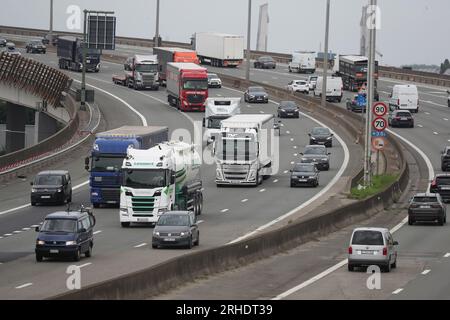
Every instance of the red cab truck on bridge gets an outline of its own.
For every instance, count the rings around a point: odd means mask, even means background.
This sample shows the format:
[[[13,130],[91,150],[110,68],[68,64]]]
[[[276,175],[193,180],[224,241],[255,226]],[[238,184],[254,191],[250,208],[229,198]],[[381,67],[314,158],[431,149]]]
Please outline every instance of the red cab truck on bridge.
[[[205,102],[208,97],[208,90],[207,69],[196,64],[192,63],[167,63],[167,85],[168,101],[170,105],[176,107],[182,111],[205,111]]]
[[[187,63],[191,62],[192,63],[199,64],[199,60],[195,51],[187,49],[175,47],[153,47],[153,54],[157,55],[159,67],[159,79],[161,86],[166,84],[167,63],[174,62],[183,62]]]

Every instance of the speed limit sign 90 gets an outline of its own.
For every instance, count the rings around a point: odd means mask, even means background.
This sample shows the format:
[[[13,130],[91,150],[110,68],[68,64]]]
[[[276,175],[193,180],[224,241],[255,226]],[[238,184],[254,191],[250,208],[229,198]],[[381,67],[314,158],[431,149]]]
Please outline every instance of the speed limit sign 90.
[[[378,117],[373,120],[372,125],[375,130],[380,132],[385,130],[387,126],[387,122],[384,118],[380,117]]]
[[[384,116],[387,112],[387,107],[385,103],[381,102],[378,102],[373,105],[373,114],[374,114],[379,117],[380,117]]]

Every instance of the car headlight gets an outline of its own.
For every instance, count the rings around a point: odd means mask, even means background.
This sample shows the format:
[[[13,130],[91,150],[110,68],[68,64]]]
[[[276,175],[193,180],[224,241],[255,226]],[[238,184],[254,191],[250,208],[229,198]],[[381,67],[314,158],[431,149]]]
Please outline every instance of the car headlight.
[[[280,109],[280,111],[285,112],[287,110],[283,109]]]
[[[75,241],[66,241],[66,246],[72,246],[77,244],[77,242]]]
[[[331,140],[332,139],[331,135],[330,137],[327,137],[327,140]]]
[[[311,137],[312,140],[316,140],[316,138],[315,137]]]
[[[154,235],[159,236],[160,236],[160,233],[158,232],[154,232]]]
[[[57,190],[58,193],[62,192],[62,189],[60,188],[58,189]]]
[[[256,97],[253,95],[249,95],[250,96],[248,97],[252,99]]]
[[[91,195],[95,197],[99,196],[98,192],[92,192]]]
[[[33,193],[37,192],[37,189],[36,188],[32,188],[31,192]]]
[[[41,240],[37,240],[36,244],[37,242],[37,245],[44,245],[45,243],[45,241]]]
[[[188,235],[184,232],[181,232],[180,235],[181,236],[183,236]]]
[[[305,158],[301,158],[301,161],[307,161],[309,159]]]

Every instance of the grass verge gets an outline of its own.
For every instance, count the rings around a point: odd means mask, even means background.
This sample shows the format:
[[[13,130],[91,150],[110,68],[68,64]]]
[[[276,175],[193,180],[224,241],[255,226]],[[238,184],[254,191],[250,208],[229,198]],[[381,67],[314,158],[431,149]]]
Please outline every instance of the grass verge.
[[[383,174],[385,175],[373,176],[372,181],[372,186],[368,187],[364,189],[356,187],[352,188],[351,191],[350,198],[359,200],[367,198],[382,191],[391,184],[397,179],[398,175],[393,175]]]

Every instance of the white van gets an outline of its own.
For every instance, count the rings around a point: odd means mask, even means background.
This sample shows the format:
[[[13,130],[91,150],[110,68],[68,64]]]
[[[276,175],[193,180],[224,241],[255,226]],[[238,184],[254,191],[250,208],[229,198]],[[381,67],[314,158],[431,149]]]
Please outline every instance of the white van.
[[[391,108],[408,110],[416,113],[418,112],[419,104],[418,90],[416,85],[411,85],[394,85],[392,91],[390,95],[389,105]]]
[[[326,97],[327,101],[339,102],[340,103],[342,99],[343,95],[343,82],[341,77],[337,77],[329,76],[327,78],[327,90]],[[316,83],[314,91],[314,96],[321,96],[322,92],[322,88],[323,78],[324,77],[321,76],[317,77]]]

